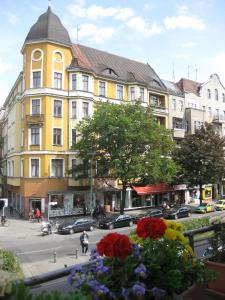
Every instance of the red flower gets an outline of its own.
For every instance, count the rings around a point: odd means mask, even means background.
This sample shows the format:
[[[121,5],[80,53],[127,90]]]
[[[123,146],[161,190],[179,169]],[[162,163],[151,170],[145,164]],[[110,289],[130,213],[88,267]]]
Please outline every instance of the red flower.
[[[97,251],[98,251],[100,255],[109,257],[114,258],[112,257],[117,257],[123,260],[128,256],[131,252],[132,247],[129,238],[125,235],[120,234],[116,233],[109,233],[108,235],[101,239],[99,243],[97,245]]]
[[[162,219],[154,218],[144,218],[140,220],[139,220],[137,224],[137,227],[136,232],[138,236],[144,239],[148,237],[152,237],[150,238],[155,239],[162,237],[165,233],[167,227],[163,220]]]

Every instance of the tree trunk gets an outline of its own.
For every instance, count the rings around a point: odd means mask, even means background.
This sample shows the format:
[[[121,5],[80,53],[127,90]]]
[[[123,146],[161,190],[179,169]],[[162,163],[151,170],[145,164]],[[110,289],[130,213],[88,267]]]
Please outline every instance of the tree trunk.
[[[123,182],[122,187],[123,185],[122,190],[122,199],[120,207],[120,214],[124,214],[125,203],[126,197],[126,186],[127,186],[125,182]]]
[[[200,201],[200,205],[202,205],[203,195],[203,189],[202,184],[198,185],[200,186],[200,195],[199,199]]]

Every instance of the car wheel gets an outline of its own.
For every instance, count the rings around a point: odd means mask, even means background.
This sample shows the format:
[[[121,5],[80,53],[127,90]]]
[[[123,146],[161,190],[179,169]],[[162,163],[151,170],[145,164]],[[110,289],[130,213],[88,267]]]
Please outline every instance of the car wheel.
[[[94,230],[94,227],[92,226],[90,226],[89,230],[92,231]]]
[[[130,227],[132,227],[134,223],[132,222],[134,221],[130,221],[129,224]]]
[[[192,216],[191,215],[190,211],[188,214],[188,217]]]
[[[110,230],[114,229],[114,225],[112,224],[110,224],[109,227]]]
[[[178,215],[175,215],[175,219],[177,220],[178,219]]]
[[[72,229],[70,229],[69,233],[72,234],[74,234],[74,230]]]

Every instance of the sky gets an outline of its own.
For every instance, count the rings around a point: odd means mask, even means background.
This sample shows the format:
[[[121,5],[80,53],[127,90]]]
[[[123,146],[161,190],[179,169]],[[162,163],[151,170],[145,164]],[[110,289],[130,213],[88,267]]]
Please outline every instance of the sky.
[[[0,106],[3,104],[19,73],[22,69],[22,59],[21,48],[30,29],[40,15],[46,11],[50,1],[54,13],[59,16],[63,24],[69,32],[72,41],[85,45],[149,64],[161,78],[177,82],[182,77],[203,82],[207,81],[212,73],[217,73],[225,86],[225,20],[224,16],[225,6],[225,0],[111,0],[18,0],[0,0]]]

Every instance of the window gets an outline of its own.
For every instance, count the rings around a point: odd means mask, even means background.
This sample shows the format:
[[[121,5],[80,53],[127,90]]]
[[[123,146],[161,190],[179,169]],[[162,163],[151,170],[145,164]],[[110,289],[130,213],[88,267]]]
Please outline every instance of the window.
[[[140,99],[143,103],[144,101],[144,88],[140,88]]]
[[[31,130],[31,145],[40,145],[40,128],[38,127],[33,127],[29,130]]]
[[[152,95],[151,96],[151,103],[149,103],[153,106],[157,106],[158,104],[158,96]]]
[[[106,83],[103,81],[99,81],[99,96],[101,96],[105,97],[106,95]]]
[[[117,99],[122,100],[123,100],[123,86],[121,85],[117,85]]]
[[[225,102],[225,94],[223,92],[222,95],[223,102]]]
[[[87,102],[83,102],[82,105],[82,112],[83,118],[85,118],[89,116],[89,103]]]
[[[54,72],[54,88],[58,89],[62,89],[62,73],[56,72]]]
[[[172,99],[172,110],[175,111],[176,111],[176,99]]]
[[[7,165],[8,165],[7,175],[10,176],[11,174],[10,170],[11,172],[10,167],[11,165],[9,160]]]
[[[30,173],[30,177],[39,177],[39,159],[34,158],[36,159],[32,159],[30,160],[31,166]]]
[[[52,159],[51,162],[51,176],[54,177],[63,177],[63,159]]]
[[[31,100],[32,102],[32,107],[31,114],[34,115],[40,115],[40,99],[33,99]]]
[[[76,144],[76,129],[72,129],[72,145]]]
[[[215,89],[215,100],[218,101],[219,100],[218,91],[219,90]]]
[[[223,111],[223,120],[225,120],[225,111]]]
[[[72,162],[72,171],[71,169],[72,173],[71,174],[74,179],[76,176],[76,159],[72,159],[71,164]]]
[[[208,113],[209,117],[212,117],[212,111],[211,107],[208,107]]]
[[[86,75],[82,75],[83,89],[83,91],[88,91],[89,87],[88,88],[88,83],[89,77]]]
[[[24,129],[22,129],[21,134],[21,146],[24,146]]]
[[[77,105],[76,101],[72,101],[72,109],[71,118],[76,119],[77,117]]]
[[[202,110],[205,111],[205,106],[202,106]]]
[[[183,100],[180,100],[180,112],[183,112],[184,108],[184,104]]]
[[[89,161],[87,160],[83,160],[83,174],[84,176],[88,176],[89,174]]]
[[[12,161],[12,169],[11,176],[14,176],[14,161]]]
[[[77,75],[76,74],[72,74],[72,90],[77,90]]]
[[[61,136],[62,132],[62,129],[58,128],[54,128],[53,131],[53,144],[56,145],[61,145],[62,140]]]
[[[130,87],[130,100],[133,101],[135,100],[135,87]]]
[[[54,116],[57,117],[62,117],[62,101],[60,100],[54,100]]]
[[[216,118],[219,118],[219,109],[217,109],[216,108],[215,113]]]
[[[211,90],[209,88],[207,91],[208,95],[208,99],[211,99]]]
[[[176,129],[174,128],[179,129],[186,129],[186,125],[185,121],[181,118],[177,118],[173,117],[173,128]]]
[[[21,168],[20,173],[21,177],[24,177],[24,161],[22,158],[21,163]]]
[[[37,88],[41,87],[41,71],[34,71],[33,74],[33,88]]]

